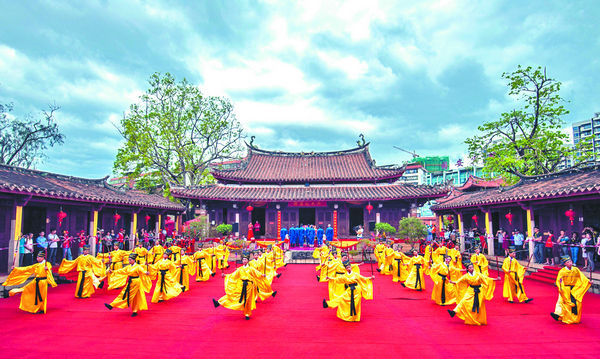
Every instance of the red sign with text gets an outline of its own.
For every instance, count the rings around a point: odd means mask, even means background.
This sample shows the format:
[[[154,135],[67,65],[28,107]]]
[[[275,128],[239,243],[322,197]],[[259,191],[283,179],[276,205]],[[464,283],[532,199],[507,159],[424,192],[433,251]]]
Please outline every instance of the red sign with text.
[[[288,207],[326,207],[327,205],[327,201],[294,201],[292,202],[288,202]]]
[[[338,234],[338,224],[337,211],[333,211],[333,223],[334,239],[337,239],[338,237],[337,232]]]
[[[278,211],[277,214],[277,239],[283,240],[285,238],[281,238],[281,230],[282,226],[281,219],[281,211]]]

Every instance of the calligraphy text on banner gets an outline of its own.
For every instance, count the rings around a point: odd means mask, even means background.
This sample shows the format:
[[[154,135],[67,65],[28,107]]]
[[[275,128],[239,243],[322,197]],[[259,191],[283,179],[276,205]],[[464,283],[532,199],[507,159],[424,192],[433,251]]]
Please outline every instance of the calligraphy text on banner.
[[[288,207],[326,207],[327,205],[327,201],[294,201],[292,202],[288,202]]]

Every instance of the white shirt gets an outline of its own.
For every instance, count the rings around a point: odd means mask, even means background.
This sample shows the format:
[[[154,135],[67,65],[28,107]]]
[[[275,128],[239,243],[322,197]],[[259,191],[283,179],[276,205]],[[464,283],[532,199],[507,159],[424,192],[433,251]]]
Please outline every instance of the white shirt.
[[[58,244],[58,242],[52,242],[59,237],[55,234],[50,233],[48,236],[48,241],[50,241],[49,248],[57,248]]]

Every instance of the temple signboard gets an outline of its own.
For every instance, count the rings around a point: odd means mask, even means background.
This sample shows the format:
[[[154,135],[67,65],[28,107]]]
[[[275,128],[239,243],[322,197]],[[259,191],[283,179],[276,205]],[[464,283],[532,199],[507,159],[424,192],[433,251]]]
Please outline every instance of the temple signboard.
[[[293,202],[288,202],[288,207],[327,207],[327,201],[291,201]]]

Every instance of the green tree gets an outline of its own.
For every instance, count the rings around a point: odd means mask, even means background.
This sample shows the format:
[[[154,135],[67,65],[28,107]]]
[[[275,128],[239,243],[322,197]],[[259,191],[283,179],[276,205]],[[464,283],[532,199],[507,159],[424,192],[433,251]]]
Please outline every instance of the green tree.
[[[375,228],[379,233],[394,234],[396,233],[396,228],[394,227],[388,223],[382,222],[380,222],[375,224]]]
[[[406,217],[401,219],[399,223],[398,233],[399,237],[405,239],[410,244],[413,249],[419,241],[427,236],[427,230],[425,224],[419,219],[415,217]]]
[[[0,104],[0,164],[29,168],[35,164],[43,162],[47,157],[44,153],[48,146],[61,145],[64,143],[65,135],[61,133],[55,120],[54,115],[56,111],[60,109],[56,104],[49,105],[49,111],[43,111],[43,118],[35,118],[31,113],[19,119],[8,115],[13,109],[13,103],[8,104]]]
[[[228,233],[232,231],[232,229],[233,229],[231,224],[221,224],[217,226],[216,229],[217,232],[222,234],[225,235]]]
[[[557,171],[559,165],[572,155],[578,164],[582,164],[590,158],[591,145],[587,142],[579,143],[574,146],[569,144],[569,136],[560,130],[565,123],[560,117],[569,113],[562,104],[566,101],[560,96],[561,82],[547,76],[546,69],[518,66],[517,70],[511,73],[503,73],[502,78],[508,80],[509,94],[524,102],[523,108],[502,113],[499,120],[484,123],[478,127],[480,134],[466,140],[470,156],[474,163],[483,163],[486,175],[502,176],[509,184],[517,181],[518,177],[551,173]]]
[[[184,79],[177,83],[174,77],[168,73],[162,75],[158,72],[149,77],[150,88],[141,96],[138,103],[132,104],[117,128],[126,141],[118,151],[114,166],[115,172],[138,180],[137,187],[148,190],[162,184],[168,190],[171,184],[187,187],[208,183],[215,180],[209,174],[208,167],[210,163],[238,158],[242,147],[243,129],[233,111],[233,106],[227,98],[203,95],[199,89]]]

